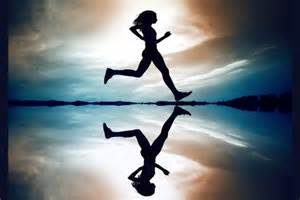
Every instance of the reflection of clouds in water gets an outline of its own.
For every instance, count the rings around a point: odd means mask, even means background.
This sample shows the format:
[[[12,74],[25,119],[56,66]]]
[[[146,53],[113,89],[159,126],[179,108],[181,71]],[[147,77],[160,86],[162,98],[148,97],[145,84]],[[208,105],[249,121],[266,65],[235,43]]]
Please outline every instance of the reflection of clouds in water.
[[[51,143],[46,146],[46,142],[42,147],[39,143],[44,141],[29,139],[22,136],[13,138],[10,147],[10,181],[16,185],[20,182],[30,188],[29,199],[100,199],[140,199],[141,197],[134,189],[127,178],[130,173],[137,168],[142,165],[143,160],[140,154],[138,145],[119,139],[107,140],[103,139],[85,140],[81,144],[63,145]],[[198,163],[179,155],[161,152],[156,161],[170,171],[169,177],[164,175],[157,169],[156,174],[152,180],[157,186],[156,193],[151,197],[146,199],[184,199],[184,185],[187,184],[203,174],[206,169]],[[23,177],[27,177],[22,180],[19,179]]]
[[[182,129],[183,130],[193,132],[197,134],[205,134],[209,136],[222,141],[229,144],[240,147],[248,147],[247,143],[246,143],[242,140],[229,133],[228,134],[226,130],[219,130],[218,127],[213,127],[202,125],[202,124],[197,126],[186,123],[181,123],[178,128]]]
[[[121,107],[86,107],[78,108],[70,107],[45,109],[41,108],[14,109],[10,112],[9,143],[9,172],[10,188],[15,189],[10,192],[11,199],[76,199],[98,199],[139,199],[143,198],[134,190],[127,178],[130,173],[142,164],[143,160],[139,152],[139,147],[135,138],[114,138],[109,140],[103,139],[102,122],[106,122],[117,130],[123,130],[139,128],[151,139],[155,139],[159,133],[164,122],[174,107],[135,106]],[[170,171],[169,177],[164,175],[157,169],[155,177],[151,180],[157,185],[156,192],[150,199],[212,199],[222,199],[225,193],[229,199],[242,199],[238,190],[245,190],[250,197],[267,196],[272,193],[276,194],[284,191],[275,187],[273,183],[281,183],[269,173],[276,174],[275,163],[284,163],[278,156],[284,157],[287,153],[283,145],[287,145],[287,134],[281,134],[287,127],[280,125],[282,118],[272,118],[270,114],[244,112],[218,107],[187,107],[192,113],[192,117],[182,116],[177,118],[170,130],[170,134],[161,153],[157,158],[157,162]],[[273,141],[280,141],[280,145],[275,147]],[[238,144],[245,144],[248,148],[242,148]],[[264,150],[258,147],[263,144]]]
[[[111,199],[117,193],[107,192],[108,191],[112,191],[112,185],[101,172],[97,173],[93,173],[71,163],[66,161],[66,154],[63,153],[58,149],[67,147],[57,143],[42,141],[46,138],[38,138],[20,136],[10,138],[9,161],[9,177],[10,185],[18,190],[23,199],[37,200],[42,199],[79,199],[89,199],[94,200],[99,199]],[[20,199],[16,193],[10,191],[10,199]]]
[[[191,120],[187,121],[184,119],[178,119],[177,121],[181,120],[181,121],[177,123],[175,121],[173,129],[171,129],[175,131],[173,132],[183,132],[186,134],[192,134],[194,138],[198,138],[194,135],[204,134],[232,145],[240,147],[248,147],[249,145],[245,142],[243,137],[239,135],[238,134],[228,130],[224,130],[224,127],[219,127],[221,126],[213,122],[196,119]],[[135,117],[141,121],[141,122],[149,124],[152,126],[161,126],[161,120],[153,117],[139,115]],[[176,137],[176,133],[175,135],[171,137]]]

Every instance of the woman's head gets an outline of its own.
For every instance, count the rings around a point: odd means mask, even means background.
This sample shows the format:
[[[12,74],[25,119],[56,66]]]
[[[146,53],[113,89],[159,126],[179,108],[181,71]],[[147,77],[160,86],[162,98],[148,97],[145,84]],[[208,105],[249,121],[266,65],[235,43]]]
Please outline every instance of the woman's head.
[[[154,23],[156,23],[157,19],[157,16],[155,12],[150,10],[146,10],[139,14],[139,16],[134,20],[134,24],[137,25],[150,25]]]
[[[132,185],[136,190],[138,193],[144,196],[150,196],[154,194],[155,192],[155,186],[156,188],[155,184],[152,183],[148,181],[149,182],[133,182]]]

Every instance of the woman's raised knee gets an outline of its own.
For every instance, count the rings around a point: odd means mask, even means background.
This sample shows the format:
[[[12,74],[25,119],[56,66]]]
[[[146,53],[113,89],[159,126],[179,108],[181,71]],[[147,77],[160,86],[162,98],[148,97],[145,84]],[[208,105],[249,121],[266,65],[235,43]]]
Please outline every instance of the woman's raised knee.
[[[139,78],[140,77],[142,76],[144,72],[142,71],[137,70],[135,73],[135,76]]]

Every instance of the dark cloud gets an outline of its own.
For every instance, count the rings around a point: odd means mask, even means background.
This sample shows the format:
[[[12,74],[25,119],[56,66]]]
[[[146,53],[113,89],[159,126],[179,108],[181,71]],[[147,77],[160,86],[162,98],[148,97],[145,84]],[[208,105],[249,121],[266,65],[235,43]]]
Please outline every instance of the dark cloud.
[[[271,35],[262,35],[258,36],[247,37],[242,35],[236,35],[224,37],[213,38],[191,48],[183,51],[168,55],[170,66],[175,66],[179,68],[185,67],[185,71],[192,71],[197,73],[191,73],[190,77],[197,76],[203,74],[204,76],[216,69],[221,69],[227,65],[238,61],[245,60],[249,63],[240,70],[236,68],[235,73],[222,73],[220,77],[220,82],[213,82],[219,78],[215,75],[211,77],[211,81],[207,80],[207,85],[201,86],[206,83],[205,79],[194,81],[193,98],[211,101],[217,101],[221,99],[232,99],[238,96],[264,94],[265,93],[278,93],[290,90],[292,83],[292,75],[291,50],[285,40]],[[193,82],[189,82],[189,87],[192,87]]]
[[[9,1],[9,24],[11,28],[14,28],[22,24],[29,23],[30,23],[33,21],[32,16],[33,16],[32,9],[33,2],[35,5],[40,4],[38,3],[43,1],[25,0],[21,1],[13,0],[11,1]]]
[[[245,59],[249,59],[255,56],[265,56],[265,53],[271,51],[278,51],[281,49],[280,53],[287,51],[288,47],[286,43],[283,39],[276,36],[265,34],[261,34],[252,36],[246,35],[233,35],[222,37],[218,37],[212,38],[190,48],[183,51],[178,52],[168,55],[171,65],[176,66],[199,66],[200,63],[202,71],[209,71],[220,66],[228,64],[237,60]],[[280,54],[279,57],[274,58],[280,58]]]
[[[209,34],[220,36],[221,35],[226,35],[234,33],[252,34],[255,32],[274,33],[283,34],[289,32],[289,25],[290,21],[289,10],[290,9],[288,1],[282,0],[247,0],[243,1],[235,0],[186,0],[191,12],[193,23],[204,31]]]
[[[42,34],[53,34],[60,37],[65,35],[69,37],[73,35],[79,35],[83,33],[92,32],[102,26],[109,22],[118,8],[118,4],[116,4],[112,1],[104,0],[100,1],[88,0],[87,1],[81,0],[70,1],[46,0],[26,0],[22,1],[12,0],[9,4],[9,27],[11,35],[19,34],[23,35],[28,32],[33,31]]]

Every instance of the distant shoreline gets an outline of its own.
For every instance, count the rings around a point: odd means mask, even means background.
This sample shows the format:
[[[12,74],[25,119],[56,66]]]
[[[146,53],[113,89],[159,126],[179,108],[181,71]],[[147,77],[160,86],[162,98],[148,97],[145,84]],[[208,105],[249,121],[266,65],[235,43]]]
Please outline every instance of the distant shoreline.
[[[249,96],[245,96],[229,100],[223,101],[210,102],[202,101],[178,101],[180,102],[172,101],[167,101],[145,102],[119,101],[95,101],[91,102],[87,101],[70,101],[48,100],[8,100],[8,107],[30,107],[45,106],[49,107],[60,106],[68,106],[66,105],[79,106],[93,105],[104,106],[116,106],[139,105],[146,105],[169,106],[175,105],[186,106],[215,105],[226,106],[236,108],[241,110],[254,111],[261,111],[268,112],[277,111],[286,113],[292,111],[291,105],[292,103],[291,93],[290,92],[277,95],[267,95]]]

